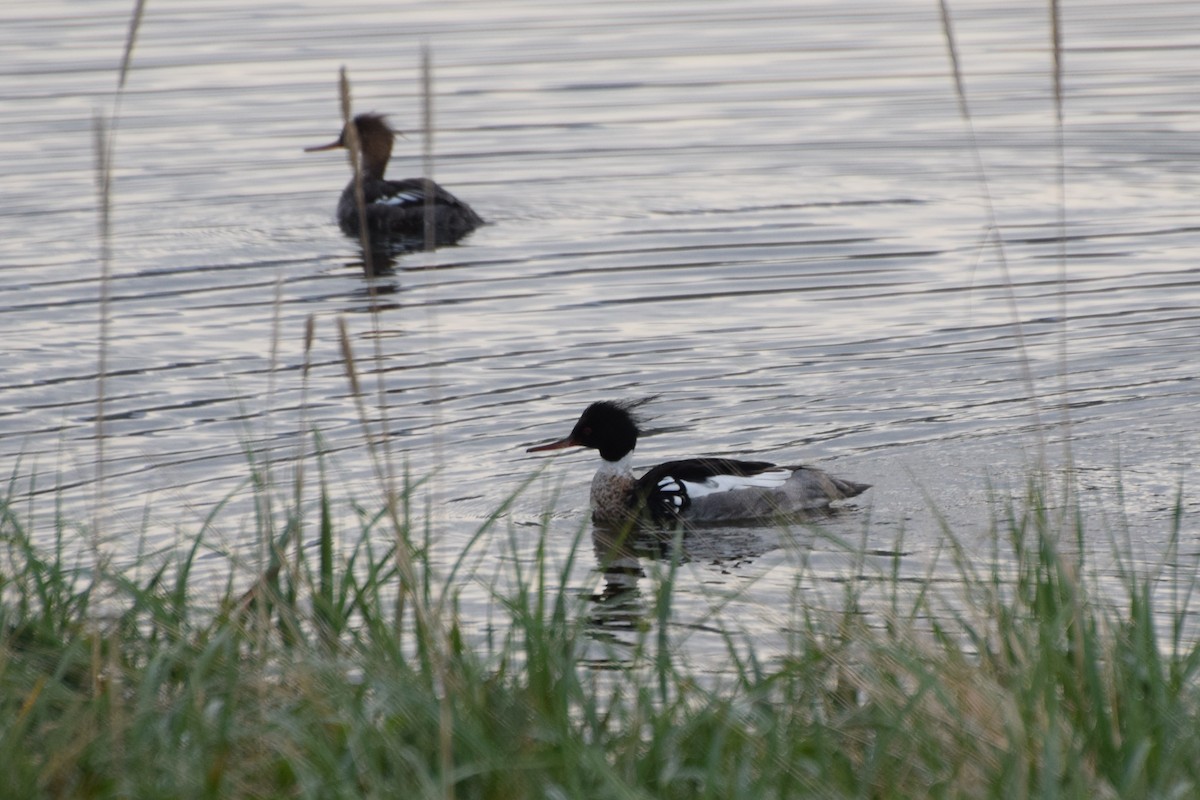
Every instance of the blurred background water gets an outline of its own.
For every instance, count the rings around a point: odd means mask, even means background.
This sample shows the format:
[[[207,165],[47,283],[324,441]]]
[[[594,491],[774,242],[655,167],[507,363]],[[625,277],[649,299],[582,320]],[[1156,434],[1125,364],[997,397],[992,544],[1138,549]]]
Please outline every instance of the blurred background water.
[[[849,540],[914,576],[938,574],[944,525],[983,555],[998,493],[1018,493],[1043,455],[1053,469],[1073,458],[1100,571],[1116,542],[1128,542],[1138,564],[1154,570],[1165,555],[1182,486],[1181,567],[1192,576],[1197,552],[1195,482],[1200,228],[1194,210],[1200,184],[1200,86],[1194,5],[1183,2],[1065,4],[1063,160],[1057,147],[1047,4],[1043,2],[951,2],[975,139],[959,113],[936,2],[484,2],[183,2],[147,4],[115,135],[104,545],[120,561],[195,532],[218,501],[234,496],[216,525],[227,552],[256,552],[248,463],[275,464],[283,493],[304,434],[319,430],[331,484],[376,505],[379,492],[338,344],[338,321],[349,329],[375,426],[386,428],[397,468],[426,475],[436,558],[452,563],[478,526],[537,470],[544,470],[480,546],[476,575],[464,581],[464,614],[483,608],[500,562],[535,538],[548,509],[562,557],[586,523],[592,452],[539,461],[523,448],[565,434],[589,401],[655,395],[639,464],[704,453],[814,464],[875,487],[813,532],[733,529],[692,537],[678,613],[706,619],[712,590],[731,590],[740,623],[766,636],[787,626],[770,611],[792,592],[844,574]],[[132,2],[54,0],[0,8],[3,88],[0,217],[0,445],[15,507],[49,536],[58,500],[67,518],[90,525],[95,456],[100,274],[93,117],[110,111]],[[301,153],[338,132],[337,69],[349,69],[356,109],[386,112],[404,130],[388,175],[421,174],[421,47],[433,57],[436,178],[491,222],[457,247],[397,258],[392,274],[366,281],[356,244],[339,234],[332,212],[349,172],[343,157]],[[576,568],[579,592],[603,591],[595,562]],[[304,325],[315,321],[311,372],[303,378]]]

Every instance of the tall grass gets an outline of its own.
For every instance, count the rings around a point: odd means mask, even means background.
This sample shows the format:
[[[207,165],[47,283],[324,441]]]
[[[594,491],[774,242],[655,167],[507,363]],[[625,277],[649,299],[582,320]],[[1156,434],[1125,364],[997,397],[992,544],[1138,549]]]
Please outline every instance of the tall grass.
[[[955,588],[913,593],[898,575],[855,568],[837,606],[797,592],[784,652],[731,656],[724,678],[707,677],[681,655],[683,633],[670,623],[676,561],[668,556],[645,600],[644,624],[625,629],[629,646],[600,669],[580,656],[600,643],[585,599],[572,589],[573,559],[591,558],[579,537],[568,564],[551,564],[550,530],[542,529],[531,564],[512,554],[510,572],[485,585],[494,595],[492,638],[463,627],[454,611],[463,574],[439,575],[420,540],[422,520],[403,515],[397,539],[383,507],[353,530],[336,530],[330,508],[339,499],[324,481],[316,503],[286,511],[295,524],[275,538],[284,563],[244,592],[246,576],[233,567],[221,582],[193,577],[209,531],[201,528],[178,554],[147,566],[137,582],[125,572],[105,574],[106,597],[60,547],[39,548],[8,497],[0,505],[4,568],[0,576],[0,751],[9,796],[336,796],[488,797],[1030,797],[1188,797],[1200,787],[1200,649],[1187,633],[1191,584],[1171,608],[1158,607],[1153,577],[1125,571],[1120,602],[1106,602],[1090,584],[1080,551],[1060,546],[1085,532],[1057,529],[1036,483],[995,522],[996,557],[983,566],[958,548]],[[475,540],[491,537],[499,515],[482,523]],[[288,546],[296,531],[311,532],[303,547]],[[96,649],[103,669],[93,676]]]
[[[599,668],[581,656],[601,644],[588,599],[571,588],[576,563],[589,558],[582,529],[565,563],[552,564],[549,523],[537,531],[533,562],[519,558],[516,531],[501,536],[507,503],[480,524],[464,554],[442,574],[430,558],[424,518],[413,512],[424,484],[399,477],[371,429],[349,337],[341,330],[344,363],[376,468],[378,502],[347,498],[327,481],[318,435],[294,457],[295,486],[279,493],[271,464],[248,457],[249,483],[262,495],[260,563],[199,578],[198,557],[212,547],[222,505],[174,552],[144,559],[137,571],[113,569],[100,552],[99,494],[90,560],[75,557],[69,522],[57,517],[48,532],[19,512],[16,474],[0,500],[0,795],[16,797],[454,797],[458,798],[1001,797],[1192,797],[1200,787],[1200,650],[1190,624],[1194,578],[1169,575],[1179,592],[1165,608],[1156,601],[1155,577],[1132,570],[1130,555],[1114,545],[1124,596],[1108,601],[1088,580],[1082,514],[1036,471],[1025,493],[992,522],[993,553],[982,561],[945,532],[958,579],[948,589],[911,592],[896,568],[872,575],[857,558],[837,605],[795,592],[785,650],[766,655],[722,633],[731,658],[722,678],[703,675],[682,656],[684,635],[672,624],[678,540],[664,551],[641,617],[623,630],[629,645]],[[462,581],[480,582],[467,567],[472,548],[483,541],[509,541],[508,571],[483,584],[492,597],[492,637],[463,625],[456,612]],[[104,269],[107,274],[111,130],[97,122]],[[105,303],[101,303],[97,485],[103,487]],[[363,506],[358,528],[344,531],[332,509],[344,501]],[[1164,569],[1177,562],[1181,501]],[[600,563],[624,557],[623,542],[600,547]],[[122,86],[142,9],[139,2],[127,41]],[[306,496],[303,474],[317,473],[317,496]],[[344,117],[349,118],[349,87],[343,78]],[[313,330],[306,329],[305,377]]]

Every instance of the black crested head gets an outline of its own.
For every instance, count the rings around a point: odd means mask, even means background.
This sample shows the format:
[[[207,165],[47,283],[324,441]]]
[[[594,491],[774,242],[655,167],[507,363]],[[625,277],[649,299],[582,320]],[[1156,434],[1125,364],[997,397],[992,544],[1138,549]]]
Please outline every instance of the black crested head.
[[[604,401],[596,402],[587,407],[568,436],[560,440],[527,448],[526,452],[542,452],[574,447],[596,448],[607,462],[618,462],[634,450],[639,434],[639,421],[632,410],[652,400],[657,396],[650,397],[628,401]]]
[[[570,439],[579,445],[599,450],[601,457],[608,461],[618,461],[634,450],[639,433],[637,422],[631,409],[640,403],[625,403],[610,401],[600,401],[592,404],[584,411],[571,433]]]
[[[379,135],[394,136],[395,132],[388,122],[386,115],[366,111],[355,116],[353,122],[360,135]]]

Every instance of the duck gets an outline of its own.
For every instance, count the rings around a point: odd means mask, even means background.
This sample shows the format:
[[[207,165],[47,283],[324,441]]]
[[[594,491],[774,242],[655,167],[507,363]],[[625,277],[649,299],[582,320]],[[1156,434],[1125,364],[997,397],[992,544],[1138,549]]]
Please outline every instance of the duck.
[[[385,115],[373,113],[361,113],[348,123],[336,140],[328,144],[305,148],[305,152],[317,152],[348,147],[356,134],[361,154],[360,166],[368,229],[373,244],[423,244],[427,205],[432,210],[435,245],[455,244],[485,221],[467,204],[436,183],[422,178],[387,180],[385,174],[396,136]],[[357,239],[360,235],[358,204],[356,198],[356,179],[352,179],[341,194],[335,214],[340,228],[346,235]]]
[[[826,510],[835,501],[858,496],[871,485],[842,479],[810,466],[781,466],[770,462],[708,457],[669,461],[651,468],[638,478],[632,471],[632,457],[641,429],[633,410],[637,402],[599,401],[587,406],[568,436],[550,443],[529,447],[525,452],[534,453],[574,447],[597,449],[603,462],[591,482],[590,498],[593,520],[599,523],[619,523],[634,520],[658,524],[771,521]]]

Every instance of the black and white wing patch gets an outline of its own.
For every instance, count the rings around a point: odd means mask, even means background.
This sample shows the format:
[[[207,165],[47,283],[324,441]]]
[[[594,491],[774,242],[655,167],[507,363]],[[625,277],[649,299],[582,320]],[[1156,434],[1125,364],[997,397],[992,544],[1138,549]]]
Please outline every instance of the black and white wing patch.
[[[399,181],[374,181],[365,187],[367,203],[377,206],[389,206],[397,209],[410,208],[424,205],[426,196],[421,180],[408,179]]]
[[[646,509],[654,520],[658,522],[665,522],[677,519],[683,516],[690,504],[690,498],[684,482],[670,475],[664,475],[654,486],[646,500]]]
[[[776,485],[776,473],[783,477],[791,473],[768,462],[753,462],[714,458],[710,459],[695,459],[667,462],[654,467],[639,479],[634,495],[635,502],[641,510],[657,523],[669,523],[686,516],[694,498],[715,492],[735,490],[744,486]],[[763,478],[767,478],[768,484],[762,484]]]
[[[416,191],[401,191],[393,194],[381,196],[374,200],[372,204],[398,207],[409,206],[413,206],[424,203],[424,195]]]

